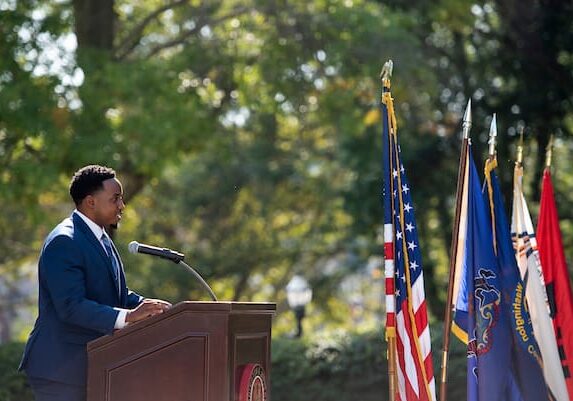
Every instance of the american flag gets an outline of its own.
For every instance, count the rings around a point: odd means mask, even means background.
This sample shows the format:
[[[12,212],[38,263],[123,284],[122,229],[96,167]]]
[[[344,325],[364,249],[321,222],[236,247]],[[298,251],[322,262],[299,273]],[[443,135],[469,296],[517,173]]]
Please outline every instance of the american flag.
[[[435,401],[435,383],[432,364],[431,343],[424,288],[421,256],[410,188],[400,158],[400,148],[397,142],[396,125],[391,95],[389,91],[389,81],[385,79],[381,105],[383,124],[384,201],[385,217],[384,225],[386,297],[387,320],[386,324],[387,336],[396,334],[396,350],[397,360],[396,368],[397,382],[396,401]]]

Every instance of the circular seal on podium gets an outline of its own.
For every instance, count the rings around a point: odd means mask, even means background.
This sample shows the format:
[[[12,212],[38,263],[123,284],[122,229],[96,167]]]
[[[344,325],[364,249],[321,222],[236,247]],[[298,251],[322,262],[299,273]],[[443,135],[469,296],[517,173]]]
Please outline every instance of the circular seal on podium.
[[[238,393],[237,401],[267,401],[267,385],[265,379],[265,373],[263,368],[258,364],[251,363],[242,366],[238,368],[238,387],[237,385]]]

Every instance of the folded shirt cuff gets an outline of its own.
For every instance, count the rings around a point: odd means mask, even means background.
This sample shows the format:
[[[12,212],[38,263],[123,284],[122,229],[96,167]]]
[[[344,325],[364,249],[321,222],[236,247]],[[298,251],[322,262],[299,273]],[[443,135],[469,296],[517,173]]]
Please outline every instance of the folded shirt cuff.
[[[114,329],[121,329],[127,326],[128,323],[126,321],[127,314],[130,310],[119,308],[113,308],[119,312],[114,325]]]

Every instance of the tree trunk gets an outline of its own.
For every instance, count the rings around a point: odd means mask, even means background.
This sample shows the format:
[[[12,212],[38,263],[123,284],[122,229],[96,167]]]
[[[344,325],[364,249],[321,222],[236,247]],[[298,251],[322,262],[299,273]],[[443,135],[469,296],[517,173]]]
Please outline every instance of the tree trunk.
[[[74,0],[73,3],[75,19],[75,31],[78,43],[78,50],[89,48],[103,50],[111,50],[113,46],[115,32],[114,28],[116,17],[114,9],[114,0]]]

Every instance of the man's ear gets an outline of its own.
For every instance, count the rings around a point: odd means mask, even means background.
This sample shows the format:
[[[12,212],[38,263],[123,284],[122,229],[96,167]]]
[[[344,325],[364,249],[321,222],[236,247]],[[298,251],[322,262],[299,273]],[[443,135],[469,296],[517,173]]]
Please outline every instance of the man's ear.
[[[83,199],[82,204],[87,208],[91,210],[92,210],[96,207],[95,206],[96,201],[94,196],[90,194],[91,195],[88,195]]]

